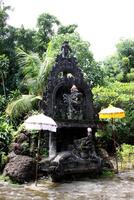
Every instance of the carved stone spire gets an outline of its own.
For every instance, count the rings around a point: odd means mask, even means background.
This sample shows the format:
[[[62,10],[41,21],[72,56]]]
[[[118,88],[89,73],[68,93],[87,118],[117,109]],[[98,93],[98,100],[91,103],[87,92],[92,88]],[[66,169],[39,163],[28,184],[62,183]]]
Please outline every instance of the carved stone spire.
[[[72,51],[68,43],[68,41],[65,41],[62,45],[61,50],[61,54],[63,58],[68,58],[69,57],[69,53],[73,52]]]

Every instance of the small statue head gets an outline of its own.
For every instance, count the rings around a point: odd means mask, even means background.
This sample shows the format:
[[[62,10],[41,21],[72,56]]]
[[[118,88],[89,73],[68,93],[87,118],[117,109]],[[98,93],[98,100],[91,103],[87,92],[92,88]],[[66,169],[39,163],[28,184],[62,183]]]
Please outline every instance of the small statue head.
[[[64,41],[63,45],[68,45],[70,43],[68,41]]]
[[[78,92],[78,90],[76,86],[77,85],[73,85],[71,88],[71,93],[76,92]]]
[[[69,42],[68,41],[64,41],[64,43],[62,45],[61,50],[62,54],[61,54],[63,58],[68,58],[69,56],[70,51],[71,53],[71,48],[69,46]]]

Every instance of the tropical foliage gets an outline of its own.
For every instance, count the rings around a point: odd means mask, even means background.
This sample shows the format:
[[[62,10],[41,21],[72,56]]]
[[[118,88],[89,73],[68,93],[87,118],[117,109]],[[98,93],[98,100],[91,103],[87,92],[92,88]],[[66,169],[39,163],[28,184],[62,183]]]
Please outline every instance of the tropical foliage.
[[[57,35],[54,36],[50,42],[48,46],[48,48],[46,52],[45,63],[46,69],[45,73],[46,79],[53,65],[57,55],[60,54],[61,50],[61,47],[64,41],[68,41],[70,46],[73,51],[72,50],[72,55],[77,58],[79,66],[80,66],[83,71],[84,75],[86,80],[92,83],[92,86],[94,86],[103,82],[103,72],[99,64],[100,63],[95,62],[93,55],[90,49],[90,43],[81,39],[79,34],[75,32],[76,33],[69,34],[69,33]]]
[[[115,121],[116,125],[115,128],[116,134],[118,138],[118,143],[128,143],[133,144],[134,138],[134,127],[133,123],[134,119],[134,103],[133,105],[134,99],[134,83],[126,83],[114,82],[116,83],[109,84],[107,87],[99,86],[93,89],[94,97],[94,101],[96,106],[100,108],[99,109],[107,107],[110,103],[111,104],[118,107],[123,109],[125,111],[126,115],[127,116],[123,119],[116,119]],[[105,134],[104,135],[105,137],[109,137],[108,132],[111,136],[111,132],[112,128],[111,128],[108,130],[107,131],[109,124],[105,130],[104,129]]]
[[[5,164],[6,155],[8,154],[9,148],[11,142],[13,137],[12,132],[13,134],[13,128],[11,125],[10,126],[8,121],[5,121],[5,116],[3,115],[1,116],[0,117],[0,170],[2,169],[4,164]]]
[[[134,119],[134,45],[134,39],[126,39],[120,40],[116,46],[117,49],[114,55],[107,58],[102,62],[95,61],[89,42],[82,40],[79,34],[76,30],[78,26],[75,24],[63,25],[56,17],[47,13],[42,13],[37,20],[37,26],[35,30],[27,29],[23,26],[18,28],[8,25],[7,20],[9,17],[10,6],[5,6],[2,0],[0,2],[0,138],[3,138],[7,142],[7,146],[9,145],[13,137],[13,129],[17,129],[23,122],[25,117],[31,112],[39,109],[38,105],[47,84],[48,77],[56,58],[57,54],[61,54],[61,46],[64,41],[68,41],[72,50],[71,54],[77,58],[78,64],[81,68],[83,72],[85,80],[91,83],[92,89],[94,96],[94,103],[98,113],[101,108],[107,107],[110,103],[125,110],[126,116],[123,120],[115,120],[116,125],[115,128],[118,143],[128,143],[133,144],[134,138],[134,127],[133,123]],[[109,141],[111,136],[111,125],[106,124],[100,132],[103,140],[105,144]]]
[[[104,67],[106,77],[113,81],[116,79],[117,80],[123,82],[129,82],[134,81],[134,39],[122,39],[124,40],[120,40],[118,44],[116,45],[117,51],[116,53],[105,60],[103,64],[103,69]]]

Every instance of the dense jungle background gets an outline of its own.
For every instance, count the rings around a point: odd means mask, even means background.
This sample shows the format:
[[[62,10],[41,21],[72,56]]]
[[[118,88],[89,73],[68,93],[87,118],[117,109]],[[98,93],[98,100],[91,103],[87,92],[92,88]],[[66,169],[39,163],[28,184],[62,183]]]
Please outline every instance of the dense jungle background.
[[[11,12],[11,6],[5,6],[4,1],[0,1],[0,164],[1,170],[6,162],[8,153],[13,148],[20,148],[18,147],[10,147],[12,142],[18,139],[19,134],[25,133],[23,125],[24,120],[33,113],[39,112],[38,103],[41,99],[47,83],[47,78],[52,67],[55,61],[56,56],[60,53],[61,46],[64,41],[68,41],[73,51],[72,54],[76,57],[84,75],[86,81],[90,82],[92,89],[95,109],[96,113],[110,104],[122,108],[125,112],[127,116],[123,119],[115,119],[114,130],[116,134],[116,140],[118,145],[120,146],[125,143],[127,151],[130,146],[134,144],[134,63],[134,39],[121,39],[116,46],[116,52],[104,60],[99,62],[94,59],[94,55],[90,49],[90,41],[83,41],[78,32],[77,31],[77,24],[70,24],[66,26],[59,21],[56,16],[46,13],[41,13],[37,20],[37,25],[35,29],[27,29],[22,25],[19,29],[8,24],[9,13]],[[110,120],[99,120],[95,122],[98,124],[98,129],[96,135],[100,144],[110,152],[112,152],[112,148],[110,148],[112,132]],[[23,143],[23,154],[31,154],[28,150],[29,143]],[[34,132],[30,137],[31,141],[35,140],[36,136]],[[47,154],[47,149],[41,153],[43,154]],[[27,136],[29,138],[28,133]]]

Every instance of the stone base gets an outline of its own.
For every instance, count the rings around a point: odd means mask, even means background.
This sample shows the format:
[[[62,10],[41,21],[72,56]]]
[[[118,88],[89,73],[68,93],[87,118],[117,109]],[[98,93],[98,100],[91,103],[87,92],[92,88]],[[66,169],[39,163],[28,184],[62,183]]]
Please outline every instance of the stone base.
[[[101,159],[98,157],[90,159],[83,159],[76,156],[71,153],[73,152],[65,151],[67,152],[62,152],[57,155],[57,156],[50,160],[48,159],[42,160],[39,165],[40,171],[44,172],[44,174],[49,174],[52,179],[52,181],[61,181],[62,179],[74,176],[78,177],[78,175],[81,176],[85,176],[86,174],[86,177],[94,175],[95,176],[99,174],[101,170]]]
[[[9,176],[11,180],[16,181],[14,182],[22,183],[27,182],[31,180],[34,180],[35,178],[35,160],[34,162],[33,158],[26,156],[18,155],[14,155],[14,156],[10,158],[8,163],[6,165],[4,169],[3,175],[4,174],[5,176]]]

